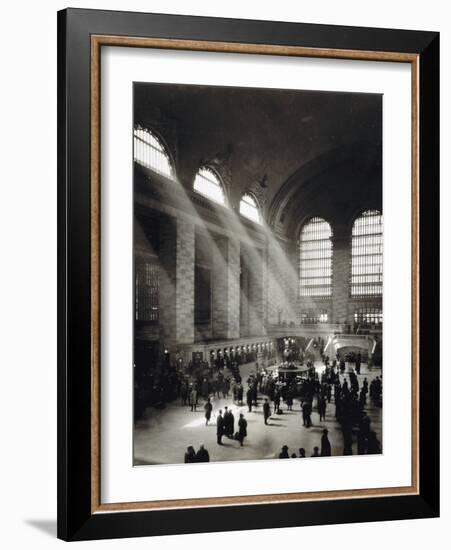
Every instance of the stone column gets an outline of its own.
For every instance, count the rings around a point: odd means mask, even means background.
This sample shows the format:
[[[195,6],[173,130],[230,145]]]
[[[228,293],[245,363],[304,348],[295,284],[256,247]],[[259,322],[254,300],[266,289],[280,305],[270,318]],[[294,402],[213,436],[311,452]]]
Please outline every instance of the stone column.
[[[194,275],[195,235],[194,224],[183,220],[173,218],[161,223],[160,232],[160,252],[159,256],[160,266],[159,305],[160,344],[174,352],[179,344],[192,344],[194,340]]]
[[[249,272],[248,267],[242,255],[240,257],[240,274],[241,278],[240,291],[240,336],[245,337],[249,336]]]
[[[230,339],[240,337],[240,248],[239,241],[225,237],[219,237],[215,242],[213,256],[212,281],[212,337],[217,338]]]
[[[350,295],[351,261],[351,249],[350,245],[351,241],[350,235],[341,234],[339,233],[332,238],[333,245],[332,272],[332,322],[337,323],[348,322],[348,307]]]

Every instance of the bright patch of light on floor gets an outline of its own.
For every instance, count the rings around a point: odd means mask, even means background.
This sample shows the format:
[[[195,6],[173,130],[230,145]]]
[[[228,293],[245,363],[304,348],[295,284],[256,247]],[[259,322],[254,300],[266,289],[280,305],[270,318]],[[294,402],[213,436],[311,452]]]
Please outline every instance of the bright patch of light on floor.
[[[203,416],[197,417],[191,422],[183,426],[183,428],[194,428],[202,425],[205,424],[205,417],[202,415]]]

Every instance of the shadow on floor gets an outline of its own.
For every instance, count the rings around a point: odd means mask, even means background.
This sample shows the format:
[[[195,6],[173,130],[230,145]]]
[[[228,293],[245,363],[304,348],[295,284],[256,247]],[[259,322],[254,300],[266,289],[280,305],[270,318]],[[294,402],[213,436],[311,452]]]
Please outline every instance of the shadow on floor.
[[[43,533],[52,537],[56,539],[57,533],[57,523],[56,519],[26,519],[25,523],[37,529]]]

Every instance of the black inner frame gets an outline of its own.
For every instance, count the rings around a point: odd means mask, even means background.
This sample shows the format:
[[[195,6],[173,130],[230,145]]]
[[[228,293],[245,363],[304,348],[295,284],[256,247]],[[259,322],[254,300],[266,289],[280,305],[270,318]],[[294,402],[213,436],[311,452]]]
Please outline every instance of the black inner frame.
[[[80,540],[324,524],[435,517],[439,514],[439,128],[439,33],[428,32],[336,26],[76,9],[69,9],[58,12],[58,537],[67,540]],[[420,307],[419,468],[420,495],[254,505],[91,514],[91,333],[90,318],[91,296],[90,267],[90,38],[92,34],[181,39],[420,54],[419,180],[420,220],[419,226],[420,264],[419,293]],[[224,513],[229,520],[224,524]]]

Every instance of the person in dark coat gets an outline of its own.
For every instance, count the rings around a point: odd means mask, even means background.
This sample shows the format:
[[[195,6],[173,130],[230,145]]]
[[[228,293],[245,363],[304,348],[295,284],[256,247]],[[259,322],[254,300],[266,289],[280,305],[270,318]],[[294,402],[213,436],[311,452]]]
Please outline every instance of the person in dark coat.
[[[361,353],[359,352],[356,359],[356,372],[359,376],[360,375],[361,365]]]
[[[323,433],[323,434],[321,438],[321,456],[331,456],[331,446],[330,442],[328,438],[328,430],[324,428]]]
[[[313,453],[311,456],[314,457],[318,457],[320,456],[319,451],[319,449],[316,445],[313,449],[314,452]]]
[[[317,407],[319,415],[319,418],[320,422],[325,421],[327,404],[325,398],[322,394],[318,399]]]
[[[232,410],[229,410],[228,423],[226,435],[231,438],[233,438],[234,434],[234,423],[235,419]]]
[[[281,459],[288,459],[289,457],[288,450],[288,446],[284,445],[282,448],[278,458]]]
[[[252,412],[253,396],[252,388],[249,388],[247,391],[246,398],[249,412]]]
[[[232,438],[234,433],[234,416],[231,410],[230,409],[229,411],[227,406],[225,407],[224,418],[224,435],[229,438]]]
[[[184,457],[184,463],[195,463],[196,461],[196,454],[194,448],[191,446],[190,445],[187,449],[187,450]]]
[[[247,435],[247,422],[242,413],[241,412],[240,417],[238,423],[238,438],[237,438],[240,443],[241,446],[243,446],[243,442],[245,438]]]
[[[241,383],[238,384],[237,392],[237,396],[239,404],[242,405],[243,401],[243,387]]]
[[[299,451],[299,458],[305,458],[305,450],[304,448],[300,448]]]
[[[312,410],[312,406],[311,401],[307,400],[303,405],[302,409],[303,421],[303,425],[308,428],[312,426],[311,416]]]
[[[270,418],[271,414],[271,408],[268,399],[265,399],[263,406],[264,421],[265,425],[268,425],[268,419]]]
[[[367,454],[377,454],[381,453],[381,446],[380,442],[377,438],[377,436],[375,432],[374,431],[370,431],[368,435],[367,448]]]
[[[203,462],[209,462],[210,460],[209,454],[207,450],[204,447],[204,445],[200,445],[200,447],[196,454],[196,462],[200,463]]]
[[[222,445],[222,438],[224,434],[224,420],[222,414],[222,410],[220,410],[217,419],[217,441],[218,445]]]
[[[223,419],[224,423],[224,435],[227,437],[229,437],[230,433],[229,432],[229,411],[227,406],[225,406],[224,409]]]
[[[206,422],[206,424],[207,426],[211,418],[211,415],[213,406],[212,406],[210,398],[208,398],[208,399],[204,406]]]

